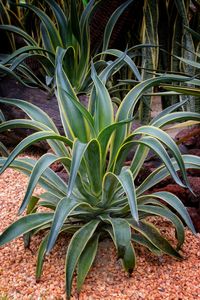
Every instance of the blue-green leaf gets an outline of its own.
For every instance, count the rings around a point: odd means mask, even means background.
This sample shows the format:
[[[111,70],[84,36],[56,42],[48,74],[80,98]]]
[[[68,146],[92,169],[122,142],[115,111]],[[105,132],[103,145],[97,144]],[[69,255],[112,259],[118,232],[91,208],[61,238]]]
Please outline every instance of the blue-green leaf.
[[[0,246],[1,246],[9,242],[23,234],[24,234],[34,229],[41,227],[45,224],[52,222],[53,217],[53,213],[34,213],[36,214],[31,214],[21,218],[9,226],[0,236]]]

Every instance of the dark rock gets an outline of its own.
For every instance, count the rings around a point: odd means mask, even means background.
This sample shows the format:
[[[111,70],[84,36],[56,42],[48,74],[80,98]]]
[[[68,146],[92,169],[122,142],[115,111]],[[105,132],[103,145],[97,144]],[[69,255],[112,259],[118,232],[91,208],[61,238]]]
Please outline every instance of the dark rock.
[[[196,206],[200,208],[200,177],[188,177],[192,189],[194,194],[193,194],[189,191],[187,189],[188,195],[188,202],[190,202],[194,204]],[[189,206],[191,205],[186,205]]]
[[[200,208],[200,178],[198,177],[193,177],[189,176],[188,179],[190,183],[193,193],[190,192],[189,189],[184,188],[180,186],[177,184],[167,184],[167,185],[151,189],[151,193],[162,191],[165,191],[170,192],[177,196],[184,204],[185,206],[189,207],[193,207]]]
[[[188,154],[193,155],[200,156],[200,149],[195,149],[197,148],[193,149],[189,149],[188,151]]]
[[[187,209],[190,216],[192,220],[194,226],[197,232],[200,232],[200,210],[193,207],[188,207]]]
[[[174,184],[168,184],[168,185],[158,188],[153,189],[151,192],[152,193],[163,191],[169,192],[172,193],[178,197],[184,204],[185,206],[187,202],[187,200],[188,194],[186,189],[179,186],[180,185]]]
[[[189,149],[192,148],[200,149],[200,126],[198,125],[194,125],[189,128],[181,130],[176,136],[175,139],[176,141],[179,145],[182,144]]]
[[[37,88],[29,88],[24,86],[12,79],[7,78],[0,81],[0,96],[3,97],[20,99],[25,100],[37,106],[47,113],[54,122],[61,135],[64,135],[64,131],[62,125],[60,117],[58,105],[56,97],[48,94],[47,92]],[[14,146],[27,136],[34,132],[33,130],[27,129],[13,129],[7,132],[0,133],[0,141],[4,143],[7,146]],[[0,104],[0,108],[4,115],[6,120],[21,119],[29,118],[23,111],[15,106],[9,105]],[[46,151],[49,149],[48,143],[44,142],[40,142],[36,144],[36,146]],[[84,105],[87,105],[87,96],[81,94],[80,98]]]
[[[65,169],[63,168],[61,171],[57,172],[57,175],[61,177],[61,178],[64,182],[68,182],[69,177]]]

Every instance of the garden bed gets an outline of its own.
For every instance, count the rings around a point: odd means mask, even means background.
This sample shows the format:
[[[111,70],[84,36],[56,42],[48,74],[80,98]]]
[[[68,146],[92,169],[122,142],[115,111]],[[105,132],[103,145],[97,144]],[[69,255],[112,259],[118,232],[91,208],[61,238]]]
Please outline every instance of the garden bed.
[[[138,258],[137,262],[137,266],[131,277],[128,277],[123,270],[119,261],[116,260],[116,252],[111,241],[107,240],[100,243],[98,254],[93,267],[84,285],[79,300],[88,299],[92,300],[103,299],[128,299],[134,300],[137,299],[180,299],[200,299],[200,284],[199,280],[200,268],[200,233],[195,237],[191,232],[186,229],[186,241],[181,252],[184,258],[183,261],[178,261],[172,258],[165,256],[158,258],[140,246],[136,249]],[[15,299],[19,300],[24,299],[65,299],[64,275],[65,255],[68,241],[66,236],[61,236],[58,242],[51,253],[46,259],[44,266],[43,275],[40,282],[36,283],[35,278],[36,256],[38,247],[43,234],[39,234],[32,240],[30,249],[24,249],[22,236],[21,237],[1,248],[0,255],[0,299]],[[0,231],[7,227],[12,221],[16,220],[17,211],[24,195],[27,183],[27,178],[23,175],[9,168],[0,178],[0,196],[1,200]],[[171,241],[173,241],[174,231],[169,222],[159,219],[154,219],[154,223],[158,224],[161,231]],[[74,284],[72,300],[78,299]],[[34,193],[41,192],[40,186]]]

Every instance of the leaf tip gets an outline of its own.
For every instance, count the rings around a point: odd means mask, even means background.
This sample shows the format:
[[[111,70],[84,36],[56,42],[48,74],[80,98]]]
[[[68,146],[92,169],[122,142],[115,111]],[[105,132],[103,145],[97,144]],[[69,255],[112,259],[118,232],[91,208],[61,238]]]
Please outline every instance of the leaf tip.
[[[36,277],[36,283],[39,283],[40,281],[40,277]]]
[[[23,213],[23,209],[20,207],[17,213],[17,216],[19,216]]]

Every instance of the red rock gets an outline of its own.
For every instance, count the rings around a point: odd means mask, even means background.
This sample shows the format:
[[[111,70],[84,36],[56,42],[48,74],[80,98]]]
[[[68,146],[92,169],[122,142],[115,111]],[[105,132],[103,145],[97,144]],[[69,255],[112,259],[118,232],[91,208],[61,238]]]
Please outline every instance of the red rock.
[[[179,186],[180,185],[174,184],[169,184],[160,188],[152,189],[154,190],[150,192],[157,192],[164,191],[172,193],[178,197],[184,204],[185,205],[187,204],[188,194],[186,189]]]
[[[200,126],[198,125],[194,125],[196,126],[192,126],[189,128],[181,130],[176,136],[175,139],[179,144],[182,144],[189,148],[199,148],[200,146]]]
[[[197,232],[200,232],[200,210],[193,207],[189,207],[187,208],[188,212],[189,213],[195,228]]]

